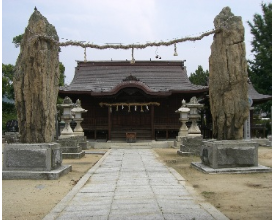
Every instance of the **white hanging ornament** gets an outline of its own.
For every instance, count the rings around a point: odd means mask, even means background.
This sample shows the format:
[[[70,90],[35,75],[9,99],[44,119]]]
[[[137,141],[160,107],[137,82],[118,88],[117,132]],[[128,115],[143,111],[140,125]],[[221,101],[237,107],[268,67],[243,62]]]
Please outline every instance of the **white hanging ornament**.
[[[87,62],[86,51],[86,46],[84,49],[84,62]]]
[[[132,61],[131,59],[130,63],[133,64],[135,63],[134,54],[134,48],[132,46]]]
[[[174,56],[178,56],[176,44],[175,42],[174,47]]]

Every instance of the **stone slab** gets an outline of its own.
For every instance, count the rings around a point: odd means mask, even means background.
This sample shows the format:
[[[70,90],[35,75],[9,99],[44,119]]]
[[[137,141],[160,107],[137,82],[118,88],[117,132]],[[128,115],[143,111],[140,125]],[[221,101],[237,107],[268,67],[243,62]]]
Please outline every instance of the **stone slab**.
[[[90,145],[89,147],[88,142],[79,142],[79,146],[83,149],[81,150],[85,150],[90,149]]]
[[[50,171],[61,166],[62,162],[62,157],[60,147],[60,145],[56,143],[34,143],[30,144],[26,143],[16,143],[12,144],[6,144],[4,149],[3,156],[3,171],[17,171],[15,170],[22,171]]]
[[[180,145],[180,151],[183,152],[190,152],[197,156],[201,155],[200,154],[200,149],[203,144],[203,139],[202,135],[199,134],[195,136],[191,135],[182,138],[182,145]]]
[[[97,151],[89,150],[85,150],[86,155],[87,154],[90,154],[103,155],[107,152],[105,151]]]
[[[64,159],[79,159],[85,156],[85,151],[82,151],[78,153],[62,153],[63,160]]]
[[[258,143],[246,140],[209,140],[203,142],[203,146],[201,148],[201,152],[200,154],[203,164],[210,166],[214,169],[225,168],[241,167],[258,166]]]
[[[72,169],[71,165],[62,165],[62,166],[56,169],[49,171],[17,171],[19,170],[13,171],[2,171],[2,179],[5,180],[17,180],[22,179],[41,180],[56,180],[60,178],[61,176],[66,174],[72,171]]]
[[[248,167],[224,168],[214,169],[201,163],[202,162],[192,162],[190,166],[204,173],[210,174],[225,173],[244,173],[256,173],[271,172],[272,170],[271,168],[264,166],[261,165]]]
[[[76,185],[73,189],[44,219],[100,219],[103,217],[110,220],[118,219],[119,220],[153,220],[151,219],[162,220],[165,218],[162,214],[180,214],[180,217],[189,218],[188,214],[195,214],[194,218],[214,218],[215,213],[209,213],[201,205],[201,201],[189,194],[184,185],[180,183],[184,178],[180,176],[158,160],[155,153],[149,149],[115,149],[107,152],[108,157],[103,156],[100,160],[101,164],[96,164],[93,168],[92,173],[88,172]],[[104,216],[104,210],[108,212],[108,216]],[[225,215],[216,218],[226,219]],[[194,210],[189,212],[186,210]]]
[[[186,152],[179,150],[178,149],[177,154],[184,157],[193,156],[197,155],[193,152]]]
[[[157,141],[151,140],[153,141],[143,142],[130,143],[120,142],[90,142],[92,148],[93,147],[95,149],[128,149],[126,148],[132,149],[136,148],[137,149],[159,148],[168,148],[172,146],[174,142],[175,141]]]

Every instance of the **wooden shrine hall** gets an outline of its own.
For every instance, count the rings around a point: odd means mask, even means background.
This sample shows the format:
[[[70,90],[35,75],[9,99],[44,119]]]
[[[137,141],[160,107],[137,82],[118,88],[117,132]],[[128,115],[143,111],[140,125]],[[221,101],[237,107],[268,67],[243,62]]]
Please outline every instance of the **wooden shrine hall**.
[[[183,61],[137,61],[133,64],[128,61],[77,61],[74,78],[69,86],[60,87],[59,94],[62,97],[69,96],[74,103],[79,98],[83,108],[89,111],[83,114],[84,121],[81,124],[85,134],[89,139],[120,140],[125,140],[127,132],[135,134],[138,140],[154,140],[176,138],[180,127],[179,116],[175,111],[180,107],[183,98],[188,103],[191,97],[195,96],[205,104],[205,108],[201,111],[201,115],[206,117],[206,121],[201,121],[200,125],[204,138],[212,138],[212,131],[211,116],[208,97],[209,86],[201,86],[192,84],[189,80],[185,66]],[[253,106],[267,101],[271,99],[271,95],[262,95],[257,92],[249,80],[248,96],[253,100]],[[253,123],[252,120],[253,111],[251,111],[251,128]]]
[[[60,87],[59,94],[62,97],[69,96],[74,103],[79,98],[83,108],[89,111],[83,114],[84,121],[81,124],[86,136],[91,139],[125,140],[125,135],[128,131],[136,134],[138,140],[147,140],[175,138],[181,125],[179,121],[179,114],[174,112],[181,106],[182,99],[189,101],[191,97],[196,96],[197,98],[205,96],[208,92],[208,86],[192,85],[188,78],[186,68],[183,61],[136,61],[133,65],[128,61],[79,61],[75,71],[75,75],[73,80],[69,86]]]

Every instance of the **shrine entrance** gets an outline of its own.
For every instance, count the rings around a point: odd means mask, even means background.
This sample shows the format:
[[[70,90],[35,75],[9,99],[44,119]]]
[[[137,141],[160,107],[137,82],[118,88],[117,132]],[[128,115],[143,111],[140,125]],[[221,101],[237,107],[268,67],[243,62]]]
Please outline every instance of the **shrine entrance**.
[[[136,138],[144,140],[148,140],[152,139],[151,136],[151,111],[150,109],[146,109],[141,112],[140,109],[142,107],[132,106],[130,112],[129,112],[127,107],[122,110],[118,111],[113,111],[111,116],[112,124],[111,136],[112,140],[124,140],[125,138],[125,134],[128,132],[132,132],[136,133]]]
[[[160,103],[150,101],[154,98],[148,97],[146,93],[140,89],[131,87],[132,88],[124,88],[120,90],[112,100],[113,102],[104,102],[100,103],[100,106],[108,106],[108,140],[119,140],[123,141],[126,140],[126,133],[131,133],[136,134],[136,138],[139,140],[148,140],[155,139],[154,122],[154,106],[159,106]]]

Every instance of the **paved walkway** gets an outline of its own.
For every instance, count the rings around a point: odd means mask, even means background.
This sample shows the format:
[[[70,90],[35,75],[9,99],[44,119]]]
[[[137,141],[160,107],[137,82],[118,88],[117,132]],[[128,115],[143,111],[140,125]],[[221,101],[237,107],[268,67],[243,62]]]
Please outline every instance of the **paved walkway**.
[[[174,170],[168,167],[159,161],[155,152],[151,149],[112,149],[82,178],[72,190],[44,219],[53,219],[66,220],[73,219],[77,220],[81,219],[110,220],[123,220],[127,219],[132,220],[161,220],[165,219],[170,220],[174,219],[185,220],[190,220],[194,219],[198,220],[227,219],[226,217],[210,204],[207,203],[196,195],[191,188],[185,186],[184,179]]]

